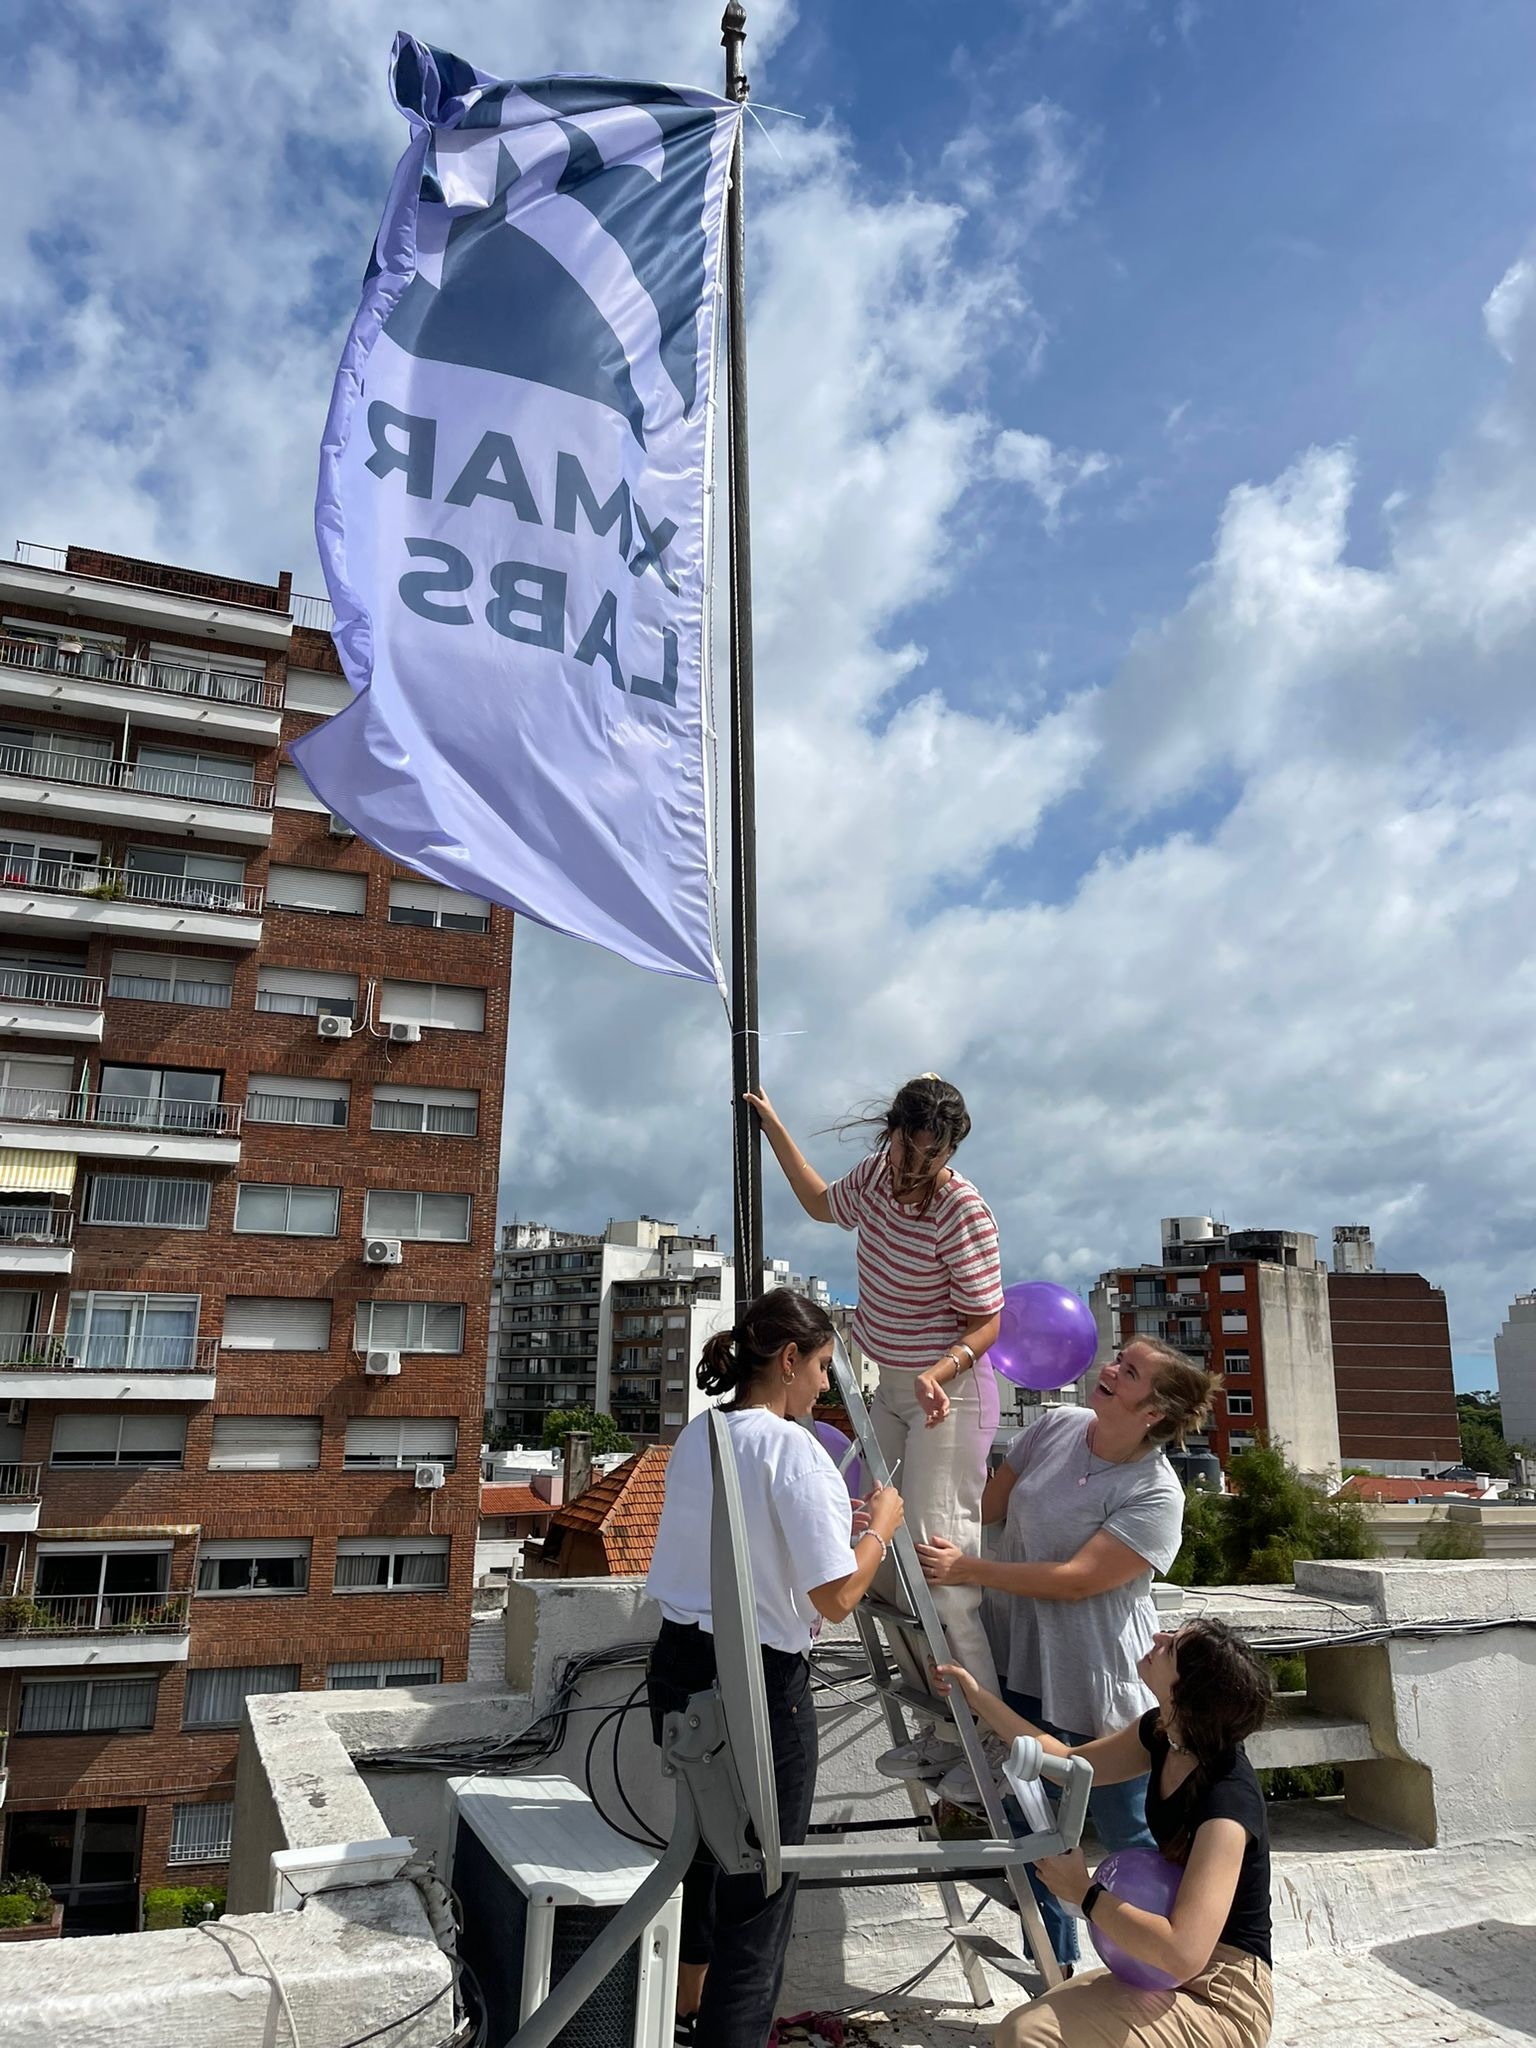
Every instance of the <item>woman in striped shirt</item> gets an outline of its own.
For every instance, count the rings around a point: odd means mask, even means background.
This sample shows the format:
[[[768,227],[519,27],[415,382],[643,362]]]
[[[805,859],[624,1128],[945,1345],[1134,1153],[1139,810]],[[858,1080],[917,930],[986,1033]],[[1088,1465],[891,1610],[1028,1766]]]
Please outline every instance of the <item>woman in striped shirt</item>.
[[[920,1541],[941,1533],[971,1555],[980,1555],[982,1494],[999,1413],[997,1390],[986,1352],[997,1336],[1002,1297],[996,1223],[980,1193],[948,1164],[972,1126],[959,1090],[931,1073],[907,1083],[871,1122],[877,1141],[871,1154],[831,1185],[809,1164],[763,1093],[747,1095],[781,1167],[807,1215],[857,1233],[858,1302],[853,1325],[855,1338],[880,1370],[871,1416],[886,1464],[899,1476],[909,1527]],[[977,1588],[957,1586],[937,1590],[934,1597],[957,1663],[968,1663],[962,1643],[991,1670]],[[877,1761],[886,1776],[936,1777],[961,1759],[960,1746],[931,1725]],[[926,1666],[914,1658],[908,1678],[931,1691]]]

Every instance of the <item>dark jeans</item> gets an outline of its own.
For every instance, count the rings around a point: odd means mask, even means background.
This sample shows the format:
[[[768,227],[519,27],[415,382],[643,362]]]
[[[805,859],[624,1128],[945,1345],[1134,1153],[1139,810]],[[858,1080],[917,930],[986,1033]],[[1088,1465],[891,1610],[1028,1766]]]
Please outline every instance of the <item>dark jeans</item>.
[[[682,1887],[680,1959],[684,1965],[709,1965],[698,2022],[698,2040],[712,2048],[764,2048],[771,2031],[793,1917],[798,1878],[787,1874],[779,1890],[769,1896],[757,1875],[725,1874],[702,1844]],[[792,1846],[805,1842],[811,1815],[818,1756],[816,1724],[807,1657],[762,1648],[781,1841]],[[707,1631],[664,1620],[649,1662],[648,1695],[654,1738],[659,1742],[663,1715],[683,1708],[691,1694],[709,1688],[716,1676],[714,1639]]]
[[[1097,1839],[1106,1851],[1135,1846],[1157,1846],[1146,1820],[1145,1799],[1149,1779],[1145,1775],[1121,1784],[1095,1788],[1090,1795],[1089,1812]],[[1079,1960],[1078,1920],[1067,1912],[1029,1866],[1029,1876],[1056,1959],[1064,1965]],[[1044,1718],[1041,1699],[1016,1692],[1000,1681],[1001,1697],[1015,1713],[1075,1748],[1092,1738],[1062,1729]],[[1023,1821],[1014,1806],[1015,1826]]]

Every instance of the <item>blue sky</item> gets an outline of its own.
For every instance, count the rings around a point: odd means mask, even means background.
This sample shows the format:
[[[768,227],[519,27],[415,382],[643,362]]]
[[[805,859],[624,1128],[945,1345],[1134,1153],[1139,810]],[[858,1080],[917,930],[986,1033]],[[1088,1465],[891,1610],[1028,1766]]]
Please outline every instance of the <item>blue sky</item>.
[[[1464,1383],[1491,1382],[1490,1338],[1536,1252],[1536,1142],[1528,1130],[1536,652],[1536,14],[1521,0],[1450,9],[1433,0],[1018,0],[989,7],[753,0],[748,64],[774,141],[750,131],[763,905],[766,1075],[803,1132],[928,1067],[959,1079],[977,1115],[966,1163],[999,1213],[1010,1276],[1091,1277],[1154,1246],[1159,1214],[1219,1207],[1233,1224],[1373,1223],[1383,1258],[1446,1286]],[[364,253],[404,131],[384,91],[393,17],[360,0],[315,7],[164,0],[34,0],[9,14],[0,99],[21,163],[0,230],[0,416],[17,534],[85,540],[319,588],[308,519],[322,410]],[[504,1210],[584,1228],[641,1208],[724,1230],[729,1216],[726,1041],[717,1005],[528,928],[516,948]],[[712,82],[720,60],[714,0],[531,0],[499,10],[427,0],[403,24],[493,70],[597,69]],[[850,1245],[808,1225],[774,1184],[769,1234],[803,1266],[851,1282]]]

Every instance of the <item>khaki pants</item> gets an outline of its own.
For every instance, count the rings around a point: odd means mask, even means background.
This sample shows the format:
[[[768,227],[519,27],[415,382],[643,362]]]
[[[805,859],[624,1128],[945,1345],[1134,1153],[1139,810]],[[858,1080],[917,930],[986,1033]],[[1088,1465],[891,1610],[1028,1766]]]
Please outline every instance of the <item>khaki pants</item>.
[[[1274,2013],[1271,1972],[1262,1961],[1234,1947],[1219,1943],[1202,1973],[1174,1991],[1139,1991],[1104,1970],[1078,1976],[1010,2014],[995,2031],[993,2048],[1266,2048]]]
[[[905,1526],[917,1543],[936,1535],[946,1537],[970,1556],[981,1554],[981,1499],[987,1476],[987,1461],[998,1422],[998,1394],[992,1369],[984,1364],[956,1377],[946,1388],[951,1404],[949,1416],[930,1430],[914,1392],[915,1371],[882,1366],[870,1416],[887,1467],[903,1461],[894,1481],[905,1505]],[[981,1622],[981,1587],[933,1588],[934,1601],[954,1658],[990,1689],[996,1685],[996,1665]],[[924,1690],[932,1690],[920,1641],[915,1639],[910,1657],[893,1641],[893,1653],[906,1678]],[[876,1577],[875,1588],[886,1600],[900,1600],[893,1569],[888,1563]]]

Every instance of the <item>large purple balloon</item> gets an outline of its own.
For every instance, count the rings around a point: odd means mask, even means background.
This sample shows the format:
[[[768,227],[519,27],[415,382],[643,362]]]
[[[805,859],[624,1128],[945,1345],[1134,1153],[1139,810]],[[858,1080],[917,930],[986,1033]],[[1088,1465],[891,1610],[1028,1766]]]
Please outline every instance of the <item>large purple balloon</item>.
[[[1092,1363],[1098,1347],[1098,1335],[1092,1312],[1077,1294],[1049,1282],[1019,1283],[1005,1290],[999,1335],[987,1354],[994,1368],[1015,1384],[1039,1392],[1058,1390],[1084,1375]]]
[[[844,1460],[852,1446],[852,1439],[830,1422],[813,1418],[812,1425],[815,1434],[836,1465],[842,1468]],[[842,1474],[851,1499],[862,1499],[867,1488],[862,1458],[854,1457]]]
[[[1123,1849],[1103,1859],[1095,1873],[1096,1881],[1122,1901],[1162,1917],[1170,1917],[1183,1874],[1182,1867],[1170,1862],[1154,1849],[1134,1847]],[[1161,1991],[1176,1988],[1181,1979],[1132,1957],[1095,1924],[1089,1923],[1090,1938],[1102,1962],[1120,1979],[1137,1988]]]

